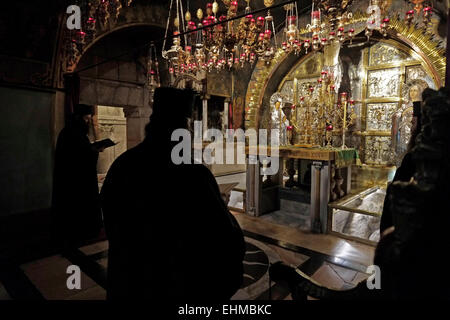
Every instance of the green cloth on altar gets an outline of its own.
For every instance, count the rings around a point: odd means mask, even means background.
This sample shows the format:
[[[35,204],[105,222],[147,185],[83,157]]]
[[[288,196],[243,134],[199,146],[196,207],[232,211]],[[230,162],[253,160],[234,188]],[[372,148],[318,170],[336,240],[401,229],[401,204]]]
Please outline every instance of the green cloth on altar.
[[[361,165],[361,164],[358,151],[355,149],[335,149],[336,153],[336,158],[335,160],[336,168],[346,167],[355,164],[355,160],[356,161],[356,165]]]

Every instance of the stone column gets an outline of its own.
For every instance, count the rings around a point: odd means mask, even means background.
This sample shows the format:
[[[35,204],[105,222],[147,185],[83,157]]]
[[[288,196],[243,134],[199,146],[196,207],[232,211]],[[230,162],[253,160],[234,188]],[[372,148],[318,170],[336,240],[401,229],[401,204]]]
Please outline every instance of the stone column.
[[[258,161],[255,165],[250,163],[253,162],[248,160],[253,159],[257,156],[249,155],[247,159],[246,186],[246,213],[253,216],[260,216],[260,200],[262,192],[261,187],[260,167],[260,163]]]
[[[321,206],[321,171],[323,166],[322,162],[313,162],[312,166],[311,175],[312,173],[311,182],[311,231],[317,233],[322,233],[322,228],[320,216]]]
[[[352,171],[352,167],[350,164],[346,169],[345,189],[346,194],[350,194],[351,192],[351,187]]]
[[[226,132],[227,128],[228,130],[229,118],[229,107],[230,99],[228,98],[226,98],[224,102],[224,107],[223,118],[222,122],[224,130],[222,131]]]
[[[203,132],[203,136],[205,136],[208,129],[208,101],[209,97],[208,95],[204,95],[203,97],[202,104],[202,116]]]
[[[331,165],[329,161],[328,162],[324,162],[321,170],[320,193],[320,215],[321,231],[326,232],[328,225],[327,226],[328,220],[328,204],[330,201],[330,185]]]

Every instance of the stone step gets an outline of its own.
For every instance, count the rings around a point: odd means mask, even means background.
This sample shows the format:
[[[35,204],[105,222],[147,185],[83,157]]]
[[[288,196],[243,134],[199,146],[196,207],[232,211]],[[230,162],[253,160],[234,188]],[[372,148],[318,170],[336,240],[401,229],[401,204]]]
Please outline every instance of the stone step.
[[[310,203],[310,194],[309,190],[301,189],[293,188],[295,189],[284,188],[280,188],[279,191],[279,195],[280,199],[284,199],[294,201],[300,202],[308,204]]]
[[[299,216],[309,217],[310,215],[310,204],[291,200],[284,199],[280,199],[280,210],[294,214],[301,215]]]

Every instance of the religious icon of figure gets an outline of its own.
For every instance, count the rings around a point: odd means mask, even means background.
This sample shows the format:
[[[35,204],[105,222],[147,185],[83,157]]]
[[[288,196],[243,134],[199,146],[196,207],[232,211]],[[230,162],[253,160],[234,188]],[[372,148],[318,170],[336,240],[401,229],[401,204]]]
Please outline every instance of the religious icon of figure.
[[[395,165],[399,165],[405,152],[406,152],[409,141],[411,137],[412,127],[414,125],[413,110],[413,103],[416,102],[421,101],[421,92],[428,86],[423,80],[414,80],[405,86],[407,88],[404,92],[405,98],[405,102],[397,112],[392,116],[392,150],[394,157]]]
[[[282,109],[286,102],[286,99],[282,93],[276,92],[271,96],[270,101],[270,105],[271,129],[279,129],[280,145],[288,145],[287,136],[287,127],[289,126],[289,122],[286,117]]]

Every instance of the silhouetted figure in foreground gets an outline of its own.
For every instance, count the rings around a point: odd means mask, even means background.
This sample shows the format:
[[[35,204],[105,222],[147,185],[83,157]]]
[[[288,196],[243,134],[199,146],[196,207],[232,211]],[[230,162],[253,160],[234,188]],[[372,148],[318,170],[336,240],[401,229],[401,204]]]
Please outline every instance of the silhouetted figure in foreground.
[[[298,275],[293,269],[281,264],[272,265],[270,272],[274,280],[287,280],[296,296],[301,299],[308,295],[324,299],[450,299],[450,280],[446,277],[433,277],[434,262],[450,250],[450,243],[448,239],[448,227],[450,223],[450,206],[449,202],[450,188],[450,126],[450,100],[448,90],[443,88],[437,92],[427,88],[423,94],[425,103],[422,109],[421,129],[409,154],[415,166],[411,181],[394,181],[387,190],[385,210],[389,210],[392,215],[392,225],[382,234],[375,253],[374,264],[380,268],[381,276],[381,289],[368,290],[365,280],[352,290],[331,290],[311,282],[307,277]]]
[[[401,181],[406,182],[410,181],[414,174],[416,169],[414,161],[412,155],[412,149],[414,148],[418,134],[420,133],[422,124],[421,120],[422,116],[422,108],[421,105],[423,104],[419,101],[413,102],[413,115],[412,119],[411,136],[407,148],[407,150],[402,160],[401,165],[397,169],[392,181],[392,182]],[[381,217],[380,226],[380,235],[384,232],[389,228],[393,226],[393,219],[392,214],[390,210],[389,197],[386,197],[384,203],[384,208],[385,208]],[[423,94],[423,101],[431,93],[432,89],[426,89]]]
[[[245,245],[242,232],[236,220],[229,212],[220,194],[218,186],[212,174],[205,166],[198,164],[173,164],[171,157],[172,148],[179,142],[171,142],[172,131],[178,128],[187,128],[187,120],[192,109],[194,96],[192,91],[169,88],[157,88],[154,98],[153,113],[146,128],[146,138],[142,143],[121,155],[112,165],[105,180],[101,194],[105,223],[105,229],[109,242],[108,280],[107,299],[151,299],[171,301],[221,300],[230,298],[239,288],[242,282]]]
[[[60,133],[58,137],[55,154],[53,197],[52,201],[57,240],[59,245],[66,247],[77,247],[98,236],[102,226],[102,221],[96,168],[99,150],[94,148],[88,138],[89,123],[94,112],[93,106],[78,105],[66,126]]]

